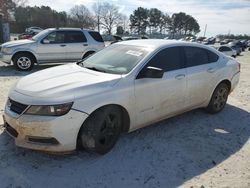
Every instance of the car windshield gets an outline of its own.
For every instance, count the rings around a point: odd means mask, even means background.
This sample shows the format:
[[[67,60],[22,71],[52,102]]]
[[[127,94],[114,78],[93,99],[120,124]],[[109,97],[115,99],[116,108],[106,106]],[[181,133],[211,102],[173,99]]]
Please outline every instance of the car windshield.
[[[128,73],[152,50],[148,48],[135,46],[128,45],[124,45],[118,44],[120,45],[113,45],[102,50],[96,53],[92,56],[88,58],[81,63],[85,68],[91,69],[97,71],[109,73],[114,74],[126,74]]]
[[[40,39],[42,37],[49,33],[49,30],[44,30],[40,32],[31,38],[33,39],[32,40],[36,41]]]

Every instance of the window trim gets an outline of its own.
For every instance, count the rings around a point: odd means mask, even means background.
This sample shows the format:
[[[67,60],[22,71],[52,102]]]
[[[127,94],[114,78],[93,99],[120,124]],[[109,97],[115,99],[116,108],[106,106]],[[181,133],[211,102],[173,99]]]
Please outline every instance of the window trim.
[[[207,65],[213,63],[217,63],[220,57],[217,53],[213,52],[213,51],[206,48],[195,46],[182,46],[182,49],[185,60],[185,68],[190,68],[200,66]],[[204,51],[205,51],[208,61],[208,63],[204,64],[196,65],[192,66],[188,66],[187,63],[187,59],[185,51],[185,47],[198,48]],[[217,57],[218,55],[218,57],[217,61],[211,62],[213,61],[210,61],[209,55],[208,53],[210,52],[216,55]]]
[[[77,32],[82,33],[82,34],[84,37],[85,41],[79,42],[64,42],[67,44],[76,44],[83,43],[84,44],[88,42],[87,38],[84,32],[83,31],[73,30],[69,30],[71,31],[66,31],[66,40],[67,38],[67,34],[68,36],[69,32]]]
[[[184,46],[166,46],[168,47],[164,47],[160,48],[150,55],[140,67],[138,71],[135,75],[135,80],[139,79],[137,78],[141,71],[143,71],[144,68],[146,68],[147,64],[159,53],[163,50],[170,48],[179,48],[179,52],[181,57],[181,61],[183,62],[182,64],[182,68],[174,70],[168,71],[164,71],[164,73],[173,71],[185,69],[186,67],[185,54],[183,54],[184,50],[182,47]]]
[[[59,44],[82,44],[80,43],[84,44],[88,43],[88,42],[87,38],[84,32],[83,31],[73,30],[55,30],[50,32],[40,40],[40,43],[44,45]],[[43,41],[46,37],[52,33],[54,32],[64,32],[65,34],[65,38],[64,42],[60,43],[51,43],[47,44],[43,43]],[[85,42],[66,42],[66,40],[68,32],[71,32],[69,31],[78,32],[82,32],[82,33],[84,36],[86,40]]]
[[[50,32],[40,40],[40,43],[44,45],[52,45],[57,44],[55,45],[60,44],[68,44],[66,43],[64,42],[66,41],[59,43],[47,43],[49,44],[43,43],[43,40],[52,33],[55,32],[65,32],[66,34],[66,31],[64,30],[55,30]]]

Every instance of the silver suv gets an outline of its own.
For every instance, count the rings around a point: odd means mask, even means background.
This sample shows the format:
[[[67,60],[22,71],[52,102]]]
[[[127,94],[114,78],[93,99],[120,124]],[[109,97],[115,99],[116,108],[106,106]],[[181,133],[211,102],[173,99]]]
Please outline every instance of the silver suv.
[[[44,30],[30,39],[14,41],[8,42],[1,45],[0,52],[0,60],[4,62],[9,64],[13,63],[16,68],[23,71],[31,70],[35,64],[49,63],[72,62],[77,61],[83,59],[92,54],[104,48],[105,45],[101,36],[98,32],[91,30],[76,28],[52,28]]]

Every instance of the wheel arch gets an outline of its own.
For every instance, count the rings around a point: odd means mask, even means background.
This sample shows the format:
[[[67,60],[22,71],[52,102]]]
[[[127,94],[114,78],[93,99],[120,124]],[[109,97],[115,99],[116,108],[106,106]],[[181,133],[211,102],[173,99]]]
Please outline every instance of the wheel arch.
[[[14,53],[11,59],[13,62],[14,57],[19,54],[24,53],[26,53],[30,55],[34,58],[35,62],[36,63],[37,63],[37,59],[33,52],[29,51],[21,50],[23,51],[18,51]]]
[[[229,91],[231,91],[231,85],[232,87],[231,82],[229,79],[225,79],[221,81],[216,85],[216,87],[222,83],[224,83],[229,87]]]
[[[87,119],[85,119],[85,120],[82,124],[78,132],[77,137],[77,143],[76,141],[77,145],[76,148],[80,147],[79,146],[79,136],[81,135],[79,135],[83,126],[85,121],[87,121],[88,118],[95,112],[103,108],[109,107],[112,106],[117,107],[121,110],[122,116],[122,132],[128,132],[130,128],[130,117],[128,112],[126,108],[121,105],[117,104],[107,104],[103,105],[97,108],[90,113]]]

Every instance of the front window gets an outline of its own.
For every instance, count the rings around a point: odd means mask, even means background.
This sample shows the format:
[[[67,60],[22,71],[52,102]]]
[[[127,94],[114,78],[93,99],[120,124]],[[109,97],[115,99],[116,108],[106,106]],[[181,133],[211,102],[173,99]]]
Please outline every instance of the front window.
[[[49,35],[43,39],[50,41],[49,42],[49,43],[54,44],[60,43],[64,43],[65,41],[65,32],[63,31],[56,31],[51,33]]]
[[[50,31],[51,30],[46,29],[48,30],[44,30],[40,32],[36,35],[32,37],[32,40],[37,41],[48,34]]]
[[[82,63],[85,68],[87,68],[98,71],[115,74],[126,74],[130,72],[148,53],[152,51],[153,50],[143,47],[134,46],[126,45],[113,45],[111,46],[106,48],[98,52],[92,56],[88,58],[83,62]]]

